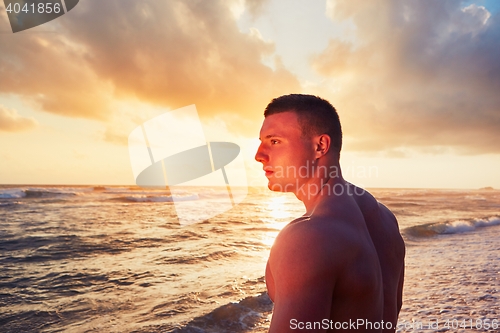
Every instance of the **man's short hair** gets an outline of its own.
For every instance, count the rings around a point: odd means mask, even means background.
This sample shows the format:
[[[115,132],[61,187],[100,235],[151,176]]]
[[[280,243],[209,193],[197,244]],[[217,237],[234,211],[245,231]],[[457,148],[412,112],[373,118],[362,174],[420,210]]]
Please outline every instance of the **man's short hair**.
[[[308,137],[324,134],[329,135],[332,141],[333,148],[339,155],[342,144],[342,132],[339,117],[335,108],[327,101],[317,96],[300,94],[291,94],[274,98],[267,106],[264,112],[265,117],[274,114],[293,111],[297,113],[303,136]]]

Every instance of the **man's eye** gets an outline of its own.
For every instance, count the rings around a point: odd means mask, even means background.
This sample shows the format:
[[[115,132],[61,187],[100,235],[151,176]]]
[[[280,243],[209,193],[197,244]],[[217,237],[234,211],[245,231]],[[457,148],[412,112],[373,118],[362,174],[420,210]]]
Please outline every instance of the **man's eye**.
[[[280,142],[277,140],[271,140],[271,144],[274,145]]]

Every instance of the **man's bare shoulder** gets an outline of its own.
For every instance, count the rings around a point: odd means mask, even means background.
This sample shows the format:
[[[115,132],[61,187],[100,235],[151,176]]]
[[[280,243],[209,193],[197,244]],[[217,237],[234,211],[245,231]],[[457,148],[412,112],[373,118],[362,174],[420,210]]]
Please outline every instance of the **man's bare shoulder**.
[[[360,208],[364,211],[370,212],[372,213],[377,212],[379,208],[377,199],[368,191],[365,189],[356,186],[352,184],[348,184],[354,188],[352,191],[353,195],[353,196],[357,203]]]
[[[355,199],[361,211],[373,242],[378,251],[381,253],[387,252],[381,259],[383,263],[387,258],[391,258],[393,264],[398,265],[402,263],[405,253],[405,244],[400,232],[398,222],[394,214],[384,205],[376,200],[374,196],[367,191],[358,191]],[[394,271],[399,275],[399,268]]]
[[[302,217],[292,221],[280,231],[271,250],[271,257],[280,257],[303,258],[304,260],[312,262],[319,261],[326,267],[340,268],[349,258],[349,254],[353,253],[352,251],[359,238],[356,232],[347,221],[337,218],[321,216],[311,216],[309,217]]]
[[[374,218],[375,217],[389,223],[393,224],[398,225],[397,220],[394,214],[383,204],[378,201],[371,193],[364,189],[355,186],[351,184],[356,189],[352,192],[355,193],[354,197],[359,207],[366,219],[368,217]]]
[[[352,253],[357,251],[349,251],[344,248],[350,242],[342,239],[341,234],[347,235],[341,229],[338,234],[333,231],[338,229],[339,221],[322,219],[317,217],[303,217],[291,222],[279,233],[273,246],[271,252],[266,270],[266,280],[269,294],[275,305],[272,323],[273,331],[282,332],[289,324],[290,318],[302,318],[302,321],[319,321],[325,318],[332,318],[332,313],[338,314],[340,310],[340,305],[333,305],[333,296],[343,304],[356,299],[359,304],[364,303],[358,299],[357,291],[362,290],[361,294],[365,295],[366,281],[376,281],[374,274],[366,274],[361,270],[366,270],[364,263],[358,262]],[[354,280],[364,282],[353,287],[351,276],[356,276],[360,278]]]
[[[378,203],[379,209],[381,216],[387,220],[393,222],[397,227],[398,225],[398,223],[395,215],[383,204],[379,202]]]
[[[276,241],[279,242],[288,241],[296,241],[292,243],[300,243],[308,241],[328,241],[329,244],[333,241],[340,241],[351,234],[355,234],[350,229],[348,221],[339,217],[331,216],[314,215],[312,216],[302,217],[292,221],[283,228],[279,234]]]
[[[312,249],[316,247],[322,247],[327,238],[325,232],[328,228],[326,224],[323,220],[313,217],[302,217],[294,220],[287,224],[279,233],[272,248],[280,249],[290,247],[298,248],[296,247],[304,248],[304,247]]]

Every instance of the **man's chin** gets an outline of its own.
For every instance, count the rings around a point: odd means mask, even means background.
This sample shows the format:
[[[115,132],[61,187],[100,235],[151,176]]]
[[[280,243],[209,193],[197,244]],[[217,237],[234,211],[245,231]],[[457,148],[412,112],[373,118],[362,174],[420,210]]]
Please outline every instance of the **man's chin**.
[[[281,192],[288,192],[292,189],[287,190],[287,186],[283,186],[282,184],[273,182],[274,181],[269,180],[268,185],[268,189],[272,190],[270,191]]]

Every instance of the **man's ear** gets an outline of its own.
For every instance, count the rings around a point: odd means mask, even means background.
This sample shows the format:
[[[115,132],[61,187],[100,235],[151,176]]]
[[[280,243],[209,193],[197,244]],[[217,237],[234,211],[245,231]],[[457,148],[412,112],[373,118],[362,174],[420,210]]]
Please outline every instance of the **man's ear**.
[[[331,143],[331,139],[329,135],[325,134],[321,134],[323,135],[316,136],[314,141],[315,145],[315,158],[319,158],[323,156],[329,151]]]

